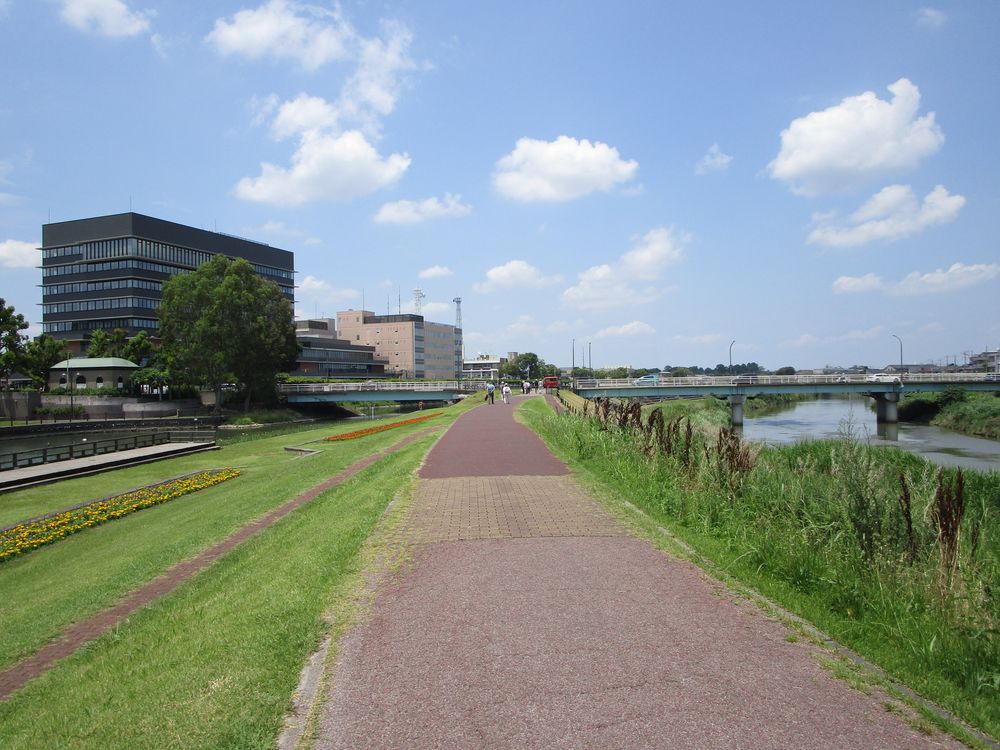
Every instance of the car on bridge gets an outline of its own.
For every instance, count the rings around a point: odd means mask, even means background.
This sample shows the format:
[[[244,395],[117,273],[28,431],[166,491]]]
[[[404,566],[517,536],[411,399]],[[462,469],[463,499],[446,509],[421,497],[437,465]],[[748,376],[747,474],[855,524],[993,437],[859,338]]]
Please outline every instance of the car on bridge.
[[[865,382],[872,383],[886,383],[901,384],[900,376],[888,374],[879,374],[870,374],[866,377]]]
[[[660,380],[660,375],[657,373],[649,373],[651,374],[644,375],[634,380],[632,385],[643,386],[657,385]]]

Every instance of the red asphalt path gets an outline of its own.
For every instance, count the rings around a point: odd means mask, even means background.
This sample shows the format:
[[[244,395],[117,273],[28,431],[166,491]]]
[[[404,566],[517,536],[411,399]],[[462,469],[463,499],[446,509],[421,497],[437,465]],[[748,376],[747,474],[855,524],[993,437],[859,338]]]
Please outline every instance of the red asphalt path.
[[[883,708],[880,699],[863,694],[834,679],[818,666],[810,645],[787,642],[788,629],[734,597],[692,565],[666,556],[643,541],[629,536],[492,539],[425,544],[415,548],[411,567],[377,595],[370,619],[344,637],[333,675],[331,697],[322,710],[316,748],[902,748],[958,746],[948,738],[923,736]],[[537,470],[539,479],[567,472],[528,429],[514,422],[511,407],[498,402],[463,415],[431,451],[421,473],[425,482],[456,476],[492,476]]]

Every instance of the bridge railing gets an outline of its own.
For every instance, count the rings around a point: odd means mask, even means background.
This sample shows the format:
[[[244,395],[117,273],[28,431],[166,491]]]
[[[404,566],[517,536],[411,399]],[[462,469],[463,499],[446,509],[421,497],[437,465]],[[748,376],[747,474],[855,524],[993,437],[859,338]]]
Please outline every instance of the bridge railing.
[[[634,379],[577,379],[573,381],[574,389],[612,388],[661,388],[703,386],[782,385],[852,384],[879,383],[965,383],[994,382],[997,376],[992,373],[905,373],[901,374],[880,373],[876,374],[824,375],[805,374],[801,375],[753,375],[666,377],[654,382],[638,382]]]
[[[288,383],[279,385],[279,391],[286,395],[295,395],[333,393],[358,393],[378,391],[383,392],[403,392],[454,391],[469,392],[486,388],[486,381],[454,380],[422,380],[420,381],[377,381],[355,382],[305,383]]]

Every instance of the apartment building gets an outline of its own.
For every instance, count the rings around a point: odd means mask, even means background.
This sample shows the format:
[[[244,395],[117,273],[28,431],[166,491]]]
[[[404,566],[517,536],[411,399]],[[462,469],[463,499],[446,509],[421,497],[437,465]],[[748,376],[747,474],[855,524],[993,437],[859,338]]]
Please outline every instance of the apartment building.
[[[451,325],[425,321],[423,316],[412,314],[380,315],[364,310],[338,311],[336,325],[339,337],[353,344],[374,347],[376,358],[386,361],[386,374],[392,377],[427,379],[457,379],[461,370],[462,330]]]

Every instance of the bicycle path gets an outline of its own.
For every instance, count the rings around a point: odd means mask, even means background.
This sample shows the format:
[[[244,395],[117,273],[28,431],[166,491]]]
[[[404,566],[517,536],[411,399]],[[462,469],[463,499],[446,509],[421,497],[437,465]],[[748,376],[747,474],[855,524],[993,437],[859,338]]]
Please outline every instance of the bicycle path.
[[[693,565],[665,555],[629,533],[582,490],[533,432],[513,420],[513,407],[498,402],[465,413],[434,446],[422,468],[405,529],[413,548],[411,565],[377,593],[369,618],[341,639],[327,703],[320,709],[315,748],[844,748],[958,747],[949,737],[923,735],[886,710],[878,697],[867,696],[828,675],[817,663],[810,645],[785,639],[790,630],[732,594]]]

